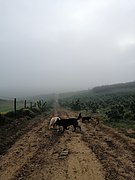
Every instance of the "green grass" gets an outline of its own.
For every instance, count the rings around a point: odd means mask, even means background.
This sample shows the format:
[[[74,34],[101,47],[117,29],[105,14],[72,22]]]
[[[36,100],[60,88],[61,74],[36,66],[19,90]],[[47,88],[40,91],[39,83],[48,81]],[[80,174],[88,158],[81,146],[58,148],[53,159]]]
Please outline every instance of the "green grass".
[[[104,121],[104,125],[105,124],[113,128],[116,128],[121,132],[122,129],[122,133],[123,133],[127,136],[131,138],[135,138],[135,120],[130,120],[126,121],[122,120],[119,122],[114,122]]]
[[[133,121],[129,120],[127,121],[113,122],[105,122],[106,125],[116,128],[118,128],[123,129],[121,128],[127,129],[131,129],[135,131],[135,121],[131,120]]]
[[[7,112],[15,110],[14,109],[14,102],[10,100],[0,100],[0,113],[2,113],[2,114]],[[20,109],[24,107],[24,102],[17,102],[17,109]]]

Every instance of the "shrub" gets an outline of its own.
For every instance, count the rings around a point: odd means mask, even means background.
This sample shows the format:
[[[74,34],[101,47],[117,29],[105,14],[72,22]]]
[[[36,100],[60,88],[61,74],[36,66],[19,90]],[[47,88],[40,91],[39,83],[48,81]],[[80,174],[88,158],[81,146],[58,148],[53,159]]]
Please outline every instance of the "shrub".
[[[107,115],[109,119],[113,121],[113,120],[118,121],[121,119],[123,119],[124,115],[124,109],[122,105],[114,105],[109,109],[110,110],[106,112],[106,116]]]
[[[33,111],[35,113],[41,113],[41,109],[34,107],[30,110]]]
[[[36,116],[36,115],[32,110],[28,109],[22,109],[22,115],[24,116],[28,116],[32,118]]]
[[[126,119],[130,120],[134,120],[135,119],[135,115],[131,112],[133,111],[127,111],[126,113],[125,111],[124,117],[125,121]]]
[[[11,111],[8,112],[3,115],[6,117],[15,117],[15,112]]]

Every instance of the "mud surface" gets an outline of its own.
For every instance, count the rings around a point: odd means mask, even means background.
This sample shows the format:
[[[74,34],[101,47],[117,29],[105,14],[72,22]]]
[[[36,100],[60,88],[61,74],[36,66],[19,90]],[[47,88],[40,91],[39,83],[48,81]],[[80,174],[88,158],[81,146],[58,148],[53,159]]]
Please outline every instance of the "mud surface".
[[[68,179],[75,180],[73,179],[82,180],[112,180],[135,180],[135,140],[130,138],[125,137],[124,135],[117,132],[116,130],[100,124],[96,127],[94,127],[89,123],[81,123],[81,120],[78,121],[82,129],[81,132],[78,128],[75,133],[72,126],[67,130],[65,130],[64,134],[60,134],[55,130],[49,130],[48,125],[49,121],[52,116],[52,114],[49,116],[40,116],[35,120],[34,124],[34,120],[29,124],[27,130],[19,136],[9,149],[0,158],[0,179],[2,180],[17,179],[15,180],[21,179],[42,180],[40,179],[49,180],[64,180]],[[76,117],[79,115],[77,113],[58,108],[60,109],[55,109],[55,110],[53,115],[60,116],[64,118],[72,117]]]

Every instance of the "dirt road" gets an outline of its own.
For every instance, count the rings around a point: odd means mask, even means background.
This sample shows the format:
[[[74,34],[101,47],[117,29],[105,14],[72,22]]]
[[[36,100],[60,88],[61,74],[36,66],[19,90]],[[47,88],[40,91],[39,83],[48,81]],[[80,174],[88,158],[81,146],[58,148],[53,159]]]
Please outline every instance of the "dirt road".
[[[48,124],[50,119],[53,115],[47,116],[49,117],[40,116],[39,123],[33,124],[30,129],[15,142],[5,155],[1,156],[0,161],[0,180],[19,179],[25,179],[38,180],[42,179],[47,180],[64,180],[68,179],[73,180],[75,179],[80,180],[105,180],[103,179],[112,180],[110,179],[117,180],[131,180],[135,179],[135,140],[128,138],[114,130],[101,124],[95,128],[89,123],[83,123],[79,122],[82,129],[81,133],[78,129],[76,132],[72,132],[72,127],[64,132],[64,134],[58,135],[56,131],[48,129]],[[76,117],[79,115],[77,113],[61,109],[57,111],[55,110],[54,114],[60,116],[64,118],[71,117]]]

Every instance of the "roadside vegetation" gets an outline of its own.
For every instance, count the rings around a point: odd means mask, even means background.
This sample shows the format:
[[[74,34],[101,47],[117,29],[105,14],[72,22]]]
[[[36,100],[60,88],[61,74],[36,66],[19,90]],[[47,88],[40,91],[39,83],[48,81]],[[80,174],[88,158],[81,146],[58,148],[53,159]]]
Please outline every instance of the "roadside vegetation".
[[[62,94],[59,101],[60,105],[64,107],[69,108],[73,110],[80,111],[85,115],[93,115],[91,116],[98,115],[102,119],[103,123],[109,126],[122,129],[127,130],[132,129],[134,131],[132,133],[128,134],[127,131],[125,133],[130,136],[135,138],[135,86],[135,82],[130,83],[118,84],[115,85],[96,87],[91,90],[86,91],[82,91],[78,93],[70,95],[68,94]]]
[[[7,150],[8,149],[12,146],[19,137],[24,134],[31,129],[31,126],[38,126],[36,125],[52,112],[53,108],[52,106],[55,100],[51,99],[47,101],[40,100],[35,103],[32,104],[34,105],[30,107],[26,106],[24,109],[24,102],[19,110],[19,106],[16,107],[18,107],[16,111],[16,112],[12,110],[13,111],[3,112],[5,113],[0,113],[0,155],[3,154],[5,154]],[[11,103],[13,108],[13,101],[9,102],[11,101],[5,102],[4,100],[5,106],[5,110],[7,111],[10,104]]]
[[[13,111],[13,100],[6,100],[0,99],[0,113],[3,114],[10,111]],[[17,104],[17,109],[20,109],[24,107],[24,102],[22,101],[18,101]]]
[[[28,121],[37,116],[41,114],[47,115],[52,112],[53,108],[54,101],[54,97],[52,98],[46,100],[48,101],[43,100],[39,100],[35,102],[26,101],[18,101],[4,100],[0,100],[0,132],[2,128],[2,126],[7,126],[9,123],[9,127],[11,123],[16,124],[16,121],[20,123],[21,122],[23,118]],[[16,105],[13,104],[16,102]]]

